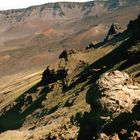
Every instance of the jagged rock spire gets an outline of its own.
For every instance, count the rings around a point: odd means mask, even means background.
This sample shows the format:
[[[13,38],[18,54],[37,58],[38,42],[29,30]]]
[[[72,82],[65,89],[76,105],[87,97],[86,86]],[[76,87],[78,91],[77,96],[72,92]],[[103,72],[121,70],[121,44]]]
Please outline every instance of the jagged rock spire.
[[[116,35],[122,32],[123,31],[121,26],[117,23],[113,23],[110,28],[109,30],[106,38],[105,41],[110,40]]]

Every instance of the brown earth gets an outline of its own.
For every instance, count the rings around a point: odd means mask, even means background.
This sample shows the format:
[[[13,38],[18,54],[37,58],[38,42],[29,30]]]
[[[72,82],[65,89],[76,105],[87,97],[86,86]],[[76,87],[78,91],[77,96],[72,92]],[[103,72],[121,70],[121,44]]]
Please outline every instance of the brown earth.
[[[46,5],[31,7],[27,9],[13,10],[5,11],[1,11],[0,22],[0,75],[1,77],[21,72],[26,73],[26,71],[33,70],[44,69],[46,65],[51,63],[55,61],[60,53],[63,49],[72,48],[85,48],[91,41],[96,43],[103,40],[107,33],[108,29],[113,22],[119,22],[125,30],[127,24],[130,19],[134,19],[139,14],[140,10],[139,2],[129,4],[120,6],[116,9],[112,7],[111,11],[106,10],[108,6],[110,7],[111,3],[109,3],[107,7],[104,2],[100,2],[100,6],[97,3],[91,2],[87,3],[62,3]],[[56,15],[55,16],[51,13],[60,11],[62,10],[65,15],[66,16]],[[99,6],[102,7],[103,11],[99,13]],[[89,12],[87,15],[85,14],[88,10]],[[57,8],[54,7],[59,7],[59,9]]]
[[[59,20],[59,24],[54,22],[48,26],[40,26],[38,20],[33,28],[39,27],[41,30],[35,30],[31,35],[31,30],[34,30],[28,26],[23,26],[23,34],[18,34],[18,27],[20,29],[24,21],[20,20],[19,26],[10,29],[9,32],[2,34],[10,38],[15,36],[14,40],[10,40],[3,43],[7,45],[6,49],[1,51],[0,65],[2,66],[1,73],[2,77],[0,82],[1,86],[0,89],[1,93],[0,106],[0,139],[34,140],[77,139],[81,140],[102,139],[130,139],[128,140],[139,139],[140,125],[139,123],[140,119],[139,109],[140,95],[140,37],[139,39],[140,15],[136,20],[130,21],[126,30],[126,21],[130,18],[134,18],[139,12],[139,6],[134,4],[122,6],[109,13],[101,13],[100,18],[96,17],[86,17],[82,19],[75,19],[69,23],[69,20]],[[109,28],[115,20],[119,20],[123,27],[124,31],[116,33],[108,40],[106,40],[97,44],[95,42],[101,39],[103,37],[100,33],[100,38],[94,40],[98,32],[105,32],[105,27]],[[26,28],[30,29],[29,32],[30,36],[25,36],[22,38]],[[43,73],[42,69],[45,67],[47,68]],[[131,9],[135,13],[130,13]],[[8,17],[8,22],[12,19]],[[32,21],[28,25],[32,26]],[[127,16],[125,12],[129,13]],[[15,26],[17,24],[13,21]],[[60,50],[65,49],[64,52]],[[86,46],[86,40],[88,43]],[[90,42],[94,42],[89,45]],[[94,39],[92,38],[93,33]],[[49,62],[50,64],[46,66]]]

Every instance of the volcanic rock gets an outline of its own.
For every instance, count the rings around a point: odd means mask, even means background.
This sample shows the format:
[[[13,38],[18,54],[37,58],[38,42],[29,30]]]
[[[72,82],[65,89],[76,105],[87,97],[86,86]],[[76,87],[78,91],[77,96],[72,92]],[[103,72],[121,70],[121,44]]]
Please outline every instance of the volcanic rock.
[[[112,136],[107,136],[106,134],[102,133],[101,133],[98,139],[99,140],[119,140],[119,138],[117,134],[115,134]]]
[[[117,23],[113,23],[110,28],[109,30],[106,38],[105,41],[111,40],[113,37],[117,35],[123,31],[121,26]]]
[[[77,51],[73,49],[69,49],[71,50],[64,50],[59,56],[59,58],[64,58],[66,61],[70,55],[71,57],[71,55],[76,53]]]
[[[49,84],[58,81],[56,80],[61,80],[67,76],[67,70],[65,68],[53,69],[52,69],[48,66],[46,70],[43,72],[42,83],[47,84]]]
[[[139,62],[140,54],[140,16],[139,14],[138,18],[132,21],[131,20],[128,26],[127,31],[131,32],[131,37],[127,40],[125,45],[129,46],[128,47],[127,52],[128,56],[132,56],[139,59],[138,60]],[[133,61],[134,63],[134,60]]]
[[[133,107],[137,104],[140,99],[140,84],[139,84],[132,79],[129,75],[124,72],[122,72],[115,70],[117,71],[109,72],[108,72],[102,75],[98,81],[96,83],[93,93],[94,93],[93,96],[92,101],[90,98],[90,102],[92,109],[96,112],[100,119],[107,121],[115,118],[121,114],[121,113],[125,113],[132,112]]]
[[[131,20],[129,24],[128,25],[127,31],[128,29],[128,31],[132,31],[132,38],[131,36],[132,40],[136,41],[140,41],[140,34],[139,36],[140,32],[140,16],[139,14],[138,18],[132,21]]]
[[[92,42],[86,47],[86,49],[95,48],[96,45]]]

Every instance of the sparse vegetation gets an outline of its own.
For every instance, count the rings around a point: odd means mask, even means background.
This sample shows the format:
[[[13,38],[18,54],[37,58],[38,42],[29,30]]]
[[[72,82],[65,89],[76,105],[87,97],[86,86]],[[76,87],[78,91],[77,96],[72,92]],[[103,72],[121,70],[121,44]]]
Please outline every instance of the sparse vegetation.
[[[7,84],[3,81],[0,88],[1,92],[0,107],[1,110],[0,115],[0,139],[7,140],[14,138],[18,140],[62,140],[66,139],[77,140],[105,139],[113,139],[114,137],[117,139],[139,139],[140,132],[140,116],[139,112],[140,88],[140,84],[138,80],[140,79],[140,55],[139,30],[135,30],[139,27],[140,16],[135,20],[130,22],[128,29],[122,32],[122,29],[118,25],[112,25],[110,32],[108,34],[109,39],[106,40],[100,43],[85,45],[90,47],[79,49],[65,49],[59,56],[58,60],[54,63],[49,64],[44,72],[42,71],[32,74],[25,74],[21,72],[22,77],[18,75],[8,77],[9,83]],[[31,38],[26,41],[41,42],[44,46],[42,47],[38,44],[27,47],[24,48],[29,51],[21,53],[18,49],[14,50],[21,55],[15,56],[8,51],[8,57],[0,56],[5,63],[8,59],[13,64],[18,65],[12,61],[18,59],[18,56],[21,56],[20,60],[24,60],[21,65],[26,66],[23,62],[26,60],[34,63],[33,66],[44,61],[49,61],[46,59],[46,47],[49,43],[51,52],[47,53],[49,56],[55,47],[56,50],[54,54],[56,58],[61,50],[58,45],[63,45],[68,44],[74,47],[72,43],[77,43],[87,37],[87,41],[94,42],[93,39],[89,33],[96,33],[100,35],[100,27],[104,28],[104,26],[96,24],[96,27],[86,21],[92,12],[92,7],[98,3],[92,2],[88,2],[84,4],[78,3],[76,5],[83,8],[82,11],[87,18],[78,19],[78,23],[76,18],[71,22],[67,19],[69,23],[64,23],[61,27],[60,23],[64,20],[67,15],[62,7],[63,3],[47,4],[49,8],[53,8],[55,15],[55,17],[58,21],[57,25],[52,24],[53,30],[45,26],[50,22],[44,24],[36,38]],[[73,26],[73,21],[76,26],[72,28],[74,32],[69,30],[69,35],[67,35],[67,30],[63,35],[63,31],[61,34],[62,26],[66,28]],[[74,3],[66,6],[65,2],[65,8],[69,7],[69,10],[73,10],[73,8],[77,8]],[[112,21],[106,12],[103,18],[109,20],[103,24],[105,24]],[[101,2],[101,9],[108,5],[106,2]],[[50,45],[54,44],[54,37],[52,34],[55,34],[56,47]],[[43,14],[45,9],[47,8],[43,7],[40,14]],[[64,19],[58,20],[57,16],[63,17]],[[96,16],[97,23],[102,22]],[[78,24],[83,25],[83,29],[82,31]],[[113,8],[119,6],[117,5],[113,3]],[[3,13],[9,16],[9,11]],[[48,44],[44,44],[46,38]],[[33,27],[40,28],[40,25]],[[89,26],[85,28],[85,23]],[[36,11],[38,8],[33,7]],[[123,5],[119,10],[123,9]],[[39,24],[35,22],[33,25]],[[60,29],[56,27],[60,25]],[[26,55],[28,59],[24,59]],[[32,11],[32,6],[29,10]],[[117,8],[115,11],[118,14]],[[34,55],[30,56],[31,52]],[[112,19],[117,19],[117,15],[116,17]],[[9,79],[14,78],[13,81]],[[96,12],[100,15],[99,11]],[[9,31],[13,30],[12,27]],[[49,39],[51,33],[51,39]]]

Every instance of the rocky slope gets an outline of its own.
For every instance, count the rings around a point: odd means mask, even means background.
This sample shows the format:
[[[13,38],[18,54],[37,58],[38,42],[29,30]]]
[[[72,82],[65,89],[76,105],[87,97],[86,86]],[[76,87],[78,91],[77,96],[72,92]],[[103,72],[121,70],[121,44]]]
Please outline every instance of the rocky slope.
[[[136,110],[136,107],[138,110],[139,106],[140,94],[140,84],[134,80],[127,74],[124,72],[116,71],[112,71],[114,72],[109,72],[102,75],[101,76],[96,82],[93,87],[93,88],[88,91],[86,101],[90,104],[91,108],[90,112],[86,117],[91,120],[90,121],[91,124],[86,124],[89,125],[89,133],[90,131],[88,138],[86,138],[87,136],[86,131],[84,127],[80,130],[82,131],[79,139],[82,139],[83,136],[86,139],[93,139],[93,137],[100,140],[109,139],[113,140],[114,139],[118,140],[121,139],[131,139],[130,137],[138,139],[139,137],[139,127],[140,127],[138,123],[139,121],[139,114]],[[134,121],[139,126],[133,130]],[[136,132],[138,135],[135,136],[132,134]],[[109,136],[106,135],[111,135]]]
[[[139,83],[140,75],[140,40],[139,36],[140,30],[140,15],[137,19],[130,22],[127,29],[120,33],[115,32],[115,34],[109,39],[95,45],[91,45],[89,48],[85,49],[64,50],[60,55],[58,61],[48,66],[42,75],[42,79],[32,87],[15,95],[9,100],[9,94],[4,92],[0,104],[2,103],[0,115],[0,139],[17,139],[21,140],[25,139],[40,140],[70,139],[89,140],[95,139],[104,140],[123,140],[127,139],[132,140],[140,138],[140,116],[139,112],[140,106],[140,81]],[[113,34],[110,31],[108,35]],[[8,100],[5,102],[5,97]]]

